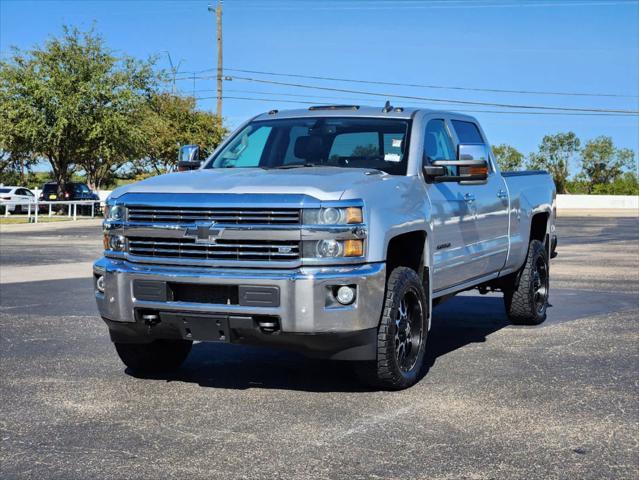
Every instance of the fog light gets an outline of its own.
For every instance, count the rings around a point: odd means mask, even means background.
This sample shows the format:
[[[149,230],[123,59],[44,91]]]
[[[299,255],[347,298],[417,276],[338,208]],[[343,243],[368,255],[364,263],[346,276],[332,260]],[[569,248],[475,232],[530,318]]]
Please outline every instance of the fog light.
[[[337,291],[336,297],[339,303],[345,305],[349,305],[354,301],[355,297],[355,289],[351,287],[347,286],[341,286]]]
[[[104,280],[105,282],[104,277],[105,276],[101,275],[97,277],[96,282],[96,288],[99,292],[104,293],[105,289]]]

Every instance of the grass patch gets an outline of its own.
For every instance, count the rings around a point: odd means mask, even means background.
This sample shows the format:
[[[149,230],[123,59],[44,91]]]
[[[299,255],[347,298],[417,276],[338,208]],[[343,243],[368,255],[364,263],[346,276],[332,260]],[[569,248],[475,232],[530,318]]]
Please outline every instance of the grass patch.
[[[0,215],[0,225],[5,224],[26,224],[30,222],[27,216],[18,215],[14,215],[6,217],[4,215]],[[46,215],[38,215],[38,223],[46,223],[68,221],[73,221],[73,217],[63,216],[50,216]],[[77,220],[91,219],[91,216],[77,216]],[[97,216],[93,218],[100,218]]]

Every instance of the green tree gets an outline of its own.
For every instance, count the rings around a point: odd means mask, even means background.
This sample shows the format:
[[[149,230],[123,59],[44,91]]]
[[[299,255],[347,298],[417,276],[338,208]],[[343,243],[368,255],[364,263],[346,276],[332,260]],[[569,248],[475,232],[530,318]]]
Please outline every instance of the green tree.
[[[491,148],[501,171],[513,171],[521,169],[523,167],[524,155],[515,148],[506,144],[500,144]]]
[[[569,164],[575,153],[579,150],[580,142],[579,138],[572,132],[543,136],[538,152],[529,154],[528,164],[531,169],[544,169],[549,171],[553,178],[558,193],[568,193],[566,188],[569,175]]]
[[[144,143],[140,123],[140,112],[157,80],[152,68],[152,61],[141,62],[125,56],[118,57],[104,45],[103,39],[92,30],[81,32],[77,28],[64,27],[62,37],[49,39],[43,48],[37,48],[25,53],[15,48],[11,60],[0,62],[0,125],[4,129],[10,154],[16,156],[26,153],[31,157],[42,157],[50,163],[54,177],[61,190],[76,169],[84,169],[89,183],[96,188],[129,158],[139,156]]]
[[[594,194],[623,195],[639,195],[639,180],[635,172],[625,172],[609,184],[598,184],[593,187],[592,192]]]
[[[189,144],[199,145],[205,155],[211,154],[227,133],[218,117],[208,112],[201,111],[196,109],[196,102],[194,98],[177,96],[169,93],[153,94],[146,106],[142,126],[144,132],[145,142],[144,155],[138,163],[138,169],[156,174],[168,172],[176,166],[179,146]]]
[[[612,138],[607,136],[600,136],[594,139],[589,140],[581,151],[581,166],[582,170],[579,176],[588,182],[590,194],[599,185],[607,185],[612,183],[620,177],[624,171],[630,168],[634,165],[634,152],[629,149],[620,149],[615,147]]]
[[[11,134],[12,129],[8,119],[4,116],[0,114],[0,183],[7,185],[16,184],[24,185],[25,181],[25,173],[30,172],[31,166],[35,163],[35,159],[30,155],[27,149],[23,138]],[[2,109],[2,104],[0,104],[0,109]]]

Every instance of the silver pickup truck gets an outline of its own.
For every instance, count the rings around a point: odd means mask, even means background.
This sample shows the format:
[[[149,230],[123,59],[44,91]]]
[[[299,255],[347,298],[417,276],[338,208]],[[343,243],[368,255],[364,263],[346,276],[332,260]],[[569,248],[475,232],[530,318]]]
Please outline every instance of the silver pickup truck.
[[[269,111],[241,125],[204,163],[188,159],[179,165],[189,171],[166,174],[117,189],[108,198],[104,228],[104,256],[94,264],[95,298],[120,358],[131,370],[154,371],[177,368],[187,357],[193,341],[211,341],[287,347],[319,357],[355,361],[368,379],[383,388],[400,389],[416,383],[422,373],[432,308],[447,297],[468,289],[503,292],[506,311],[513,324],[537,324],[545,320],[549,288],[549,260],[555,252],[555,186],[546,172],[500,173],[479,123],[471,116],[441,111],[387,106],[383,108],[351,106],[323,106],[291,111]]]

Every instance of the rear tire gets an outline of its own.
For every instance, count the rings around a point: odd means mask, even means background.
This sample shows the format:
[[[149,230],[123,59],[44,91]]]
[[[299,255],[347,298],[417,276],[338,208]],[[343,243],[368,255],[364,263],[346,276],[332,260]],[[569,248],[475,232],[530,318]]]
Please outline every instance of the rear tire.
[[[187,357],[192,347],[192,341],[186,340],[156,340],[149,343],[138,344],[132,343],[114,343],[117,353],[124,364],[132,370],[140,372],[157,373],[177,369],[184,361]]]
[[[532,240],[529,245],[528,253],[524,266],[513,278],[512,283],[504,289],[504,301],[507,314],[512,324],[525,325],[539,325],[546,319],[546,313],[548,305],[549,283],[549,269],[548,256],[543,243],[537,240]]]
[[[427,320],[428,316],[427,296],[418,274],[412,269],[405,267],[398,267],[392,271],[387,281],[385,300],[377,337],[377,360],[359,366],[360,375],[366,383],[381,388],[396,390],[408,388],[421,380],[424,364],[424,358],[428,328]]]

